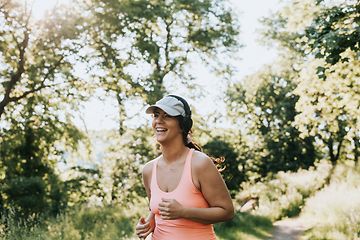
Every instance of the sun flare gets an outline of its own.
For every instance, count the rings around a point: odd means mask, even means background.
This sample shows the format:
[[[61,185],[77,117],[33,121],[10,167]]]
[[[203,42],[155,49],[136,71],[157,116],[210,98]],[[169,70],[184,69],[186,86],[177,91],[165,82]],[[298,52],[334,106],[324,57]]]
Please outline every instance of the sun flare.
[[[70,2],[70,0],[27,0],[26,3],[32,7],[32,16],[36,19],[38,20],[44,18],[45,14],[49,11],[53,10],[55,8],[60,5],[69,4]]]

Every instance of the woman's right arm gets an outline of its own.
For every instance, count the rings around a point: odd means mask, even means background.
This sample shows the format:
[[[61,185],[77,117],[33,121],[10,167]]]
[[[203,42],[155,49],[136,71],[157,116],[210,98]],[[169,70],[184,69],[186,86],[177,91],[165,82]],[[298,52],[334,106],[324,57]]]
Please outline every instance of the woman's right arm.
[[[151,195],[150,187],[151,181],[152,171],[153,161],[149,161],[151,162],[146,163],[142,171],[142,175],[143,185],[146,191],[147,196],[150,203]]]
[[[149,206],[149,208],[150,212],[146,218],[142,217],[139,220],[136,227],[136,232],[137,236],[144,239],[154,230],[155,226],[155,216],[151,211]],[[151,196],[150,186],[151,182],[152,166],[152,162],[154,161],[151,161],[146,164],[143,169],[142,174],[143,184],[146,191],[149,202],[150,202]]]

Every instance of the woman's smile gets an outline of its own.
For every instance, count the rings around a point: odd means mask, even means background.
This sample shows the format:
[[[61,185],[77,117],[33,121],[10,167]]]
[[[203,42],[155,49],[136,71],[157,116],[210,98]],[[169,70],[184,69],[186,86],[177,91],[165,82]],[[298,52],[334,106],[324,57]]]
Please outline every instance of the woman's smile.
[[[158,127],[156,129],[157,134],[158,133],[163,133],[167,131],[167,129],[166,128]]]

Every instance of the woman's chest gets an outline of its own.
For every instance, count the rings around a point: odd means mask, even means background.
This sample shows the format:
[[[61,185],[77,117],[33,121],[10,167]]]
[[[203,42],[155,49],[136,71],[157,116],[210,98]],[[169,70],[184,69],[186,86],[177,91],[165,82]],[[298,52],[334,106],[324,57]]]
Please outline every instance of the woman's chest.
[[[171,192],[175,190],[179,185],[181,181],[184,170],[184,166],[178,165],[179,166],[167,167],[163,167],[159,166],[157,169],[156,174],[157,184],[160,189],[161,190],[165,192]]]

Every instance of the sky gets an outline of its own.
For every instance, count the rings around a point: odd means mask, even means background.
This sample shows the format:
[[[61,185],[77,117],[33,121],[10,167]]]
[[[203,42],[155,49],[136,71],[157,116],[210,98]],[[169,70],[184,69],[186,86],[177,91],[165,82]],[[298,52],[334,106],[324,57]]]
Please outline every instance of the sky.
[[[261,28],[259,19],[270,14],[280,7],[279,0],[229,0],[234,12],[238,16],[240,23],[240,43],[244,46],[237,52],[239,60],[235,63],[238,70],[234,77],[234,81],[239,81],[247,75],[254,73],[258,70],[265,64],[271,63],[276,57],[276,50],[263,46],[257,41],[260,37],[257,31]],[[172,94],[177,94],[185,97],[197,113],[203,115],[210,115],[216,111],[221,114],[225,114],[225,104],[221,100],[225,87],[221,81],[217,81],[216,77],[210,73],[208,69],[199,64],[194,71],[195,73],[195,82],[202,90],[202,97],[195,99],[188,94],[188,90],[174,86],[169,86]],[[76,114],[76,118],[75,123],[81,128],[85,128],[88,130],[96,130],[117,128],[117,105],[114,99],[107,99],[104,103],[94,98],[82,105],[80,113]],[[131,119],[126,122],[126,125],[135,127],[148,121],[147,117],[143,112],[143,105],[136,102],[131,102],[126,105],[127,112]],[[56,2],[66,3],[72,1],[66,0],[34,0],[33,12],[36,18],[41,18],[45,11],[53,7]],[[101,91],[98,95],[102,95]]]

